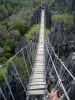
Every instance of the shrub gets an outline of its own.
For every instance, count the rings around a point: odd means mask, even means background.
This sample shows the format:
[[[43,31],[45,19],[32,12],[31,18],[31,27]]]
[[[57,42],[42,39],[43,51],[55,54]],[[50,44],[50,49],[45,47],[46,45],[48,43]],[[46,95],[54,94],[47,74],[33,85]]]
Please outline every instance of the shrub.
[[[6,19],[4,20],[1,22],[0,21],[0,25],[5,25],[7,29],[8,27],[8,20]]]
[[[14,11],[14,10],[11,5],[12,4],[8,4],[6,7],[7,11],[8,9],[8,14],[11,15]]]
[[[13,59],[14,64],[16,67],[20,76],[21,77],[22,77],[25,82],[28,83],[28,78],[29,78],[27,73],[26,66],[27,65],[28,70],[30,75],[31,75],[31,71],[32,71],[30,63],[28,59],[25,59],[26,63],[25,65],[24,58],[21,56],[15,56]]]
[[[20,32],[17,30],[11,30],[9,36],[9,38],[19,41],[20,41],[21,37]]]
[[[55,21],[60,20],[64,22],[66,24],[72,24],[74,20],[74,16],[66,13],[67,14],[56,14],[52,16],[52,21]]]
[[[20,20],[16,20],[13,24],[14,25],[11,25],[10,29],[13,30],[19,30],[20,34],[23,36],[28,30],[28,26],[26,26],[24,22]]]
[[[48,5],[51,6],[54,4],[54,1],[48,1]]]
[[[39,32],[39,27],[41,27],[37,24],[35,25],[32,26],[34,27],[31,27],[30,31],[27,32],[25,36],[25,40],[28,41],[30,41],[37,32]]]
[[[4,48],[5,52],[9,52],[9,50],[11,54],[14,54],[15,53],[15,49],[19,42],[20,41],[18,41],[14,39],[6,39],[4,46]]]
[[[0,57],[0,64],[2,64],[6,63],[7,59],[6,57]],[[0,54],[0,56],[1,56],[1,55]]]
[[[0,71],[0,86],[1,86],[3,82],[4,84],[5,79],[4,79],[1,69]],[[3,69],[6,76],[7,76],[7,70],[8,64],[5,64],[5,66],[3,66]]]
[[[51,31],[51,29],[46,29],[46,38]]]
[[[4,16],[1,12],[0,15],[0,21],[4,20]]]

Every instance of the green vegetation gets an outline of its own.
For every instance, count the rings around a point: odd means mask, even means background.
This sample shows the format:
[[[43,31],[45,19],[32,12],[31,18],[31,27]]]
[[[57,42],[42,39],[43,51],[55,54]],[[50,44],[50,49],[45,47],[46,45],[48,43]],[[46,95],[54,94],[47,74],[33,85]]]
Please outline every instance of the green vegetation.
[[[46,28],[45,34],[46,32],[46,36],[47,38],[48,34],[52,32],[54,28],[52,26],[50,29]]]
[[[18,43],[18,41],[13,38],[9,39],[5,39],[5,42],[3,48],[4,50],[3,54],[1,53],[3,56],[4,54],[4,58],[2,57],[4,59],[0,59],[1,62],[4,63],[8,60],[7,59],[13,55],[14,55],[14,50],[16,46]],[[23,57],[22,57],[18,55],[17,56],[13,58],[13,61],[15,65],[16,66],[18,71],[20,75],[25,81],[27,84],[28,80],[28,77],[26,69],[25,64]],[[25,40],[28,42],[35,36],[37,32],[39,32],[40,25],[36,24],[37,25],[33,25],[30,30],[30,31],[27,32],[25,36]],[[31,67],[30,63],[28,59],[26,59],[27,67],[29,71],[30,75],[31,73]],[[0,84],[1,82],[0,86],[4,81],[4,79],[2,74],[0,70]],[[9,65],[5,66],[4,67],[4,71],[7,76],[7,66]],[[47,29],[46,30],[46,37],[51,30]],[[15,71],[13,69],[12,65],[11,64],[11,69],[13,70],[13,74]]]
[[[60,20],[64,22],[66,24],[73,24],[74,18],[74,16],[69,14],[56,14],[52,16],[52,21],[55,21]]]
[[[29,78],[28,75],[26,68],[25,61],[24,63],[24,58],[20,56],[16,55],[18,56],[16,56],[12,59],[14,63],[14,64],[16,67],[20,76],[21,76],[26,83],[27,85],[28,81]],[[13,74],[16,74],[14,69],[11,63],[11,61],[9,62],[3,66],[3,69],[6,76],[7,76],[7,68],[10,62],[11,71],[12,69]],[[26,62],[29,73],[31,76],[31,70],[32,72],[31,65],[28,59],[26,59]],[[0,87],[5,81],[5,80],[3,76],[1,69],[0,71]]]
[[[19,34],[23,36],[26,32],[27,34],[28,28],[27,24],[26,26],[24,22],[25,21],[17,20],[15,21],[14,22],[11,26],[10,29],[15,30],[17,30],[21,33]]]
[[[46,38],[51,31],[51,29],[46,29]]]
[[[31,40],[31,39],[35,34],[38,30],[38,26],[35,26],[34,29],[29,27],[30,20],[33,15],[34,12],[41,3],[42,0],[0,0],[0,64],[1,64],[5,63],[8,59],[14,55],[15,51],[15,49],[19,43],[19,40],[20,42],[22,36],[25,34],[26,34],[26,37],[25,37],[28,41]],[[30,29],[31,29],[31,32],[27,31]]]
[[[1,69],[0,71],[0,86],[1,86],[3,82],[4,84],[5,79],[4,79]],[[7,64],[3,66],[3,70],[7,77],[7,70],[8,64]]]
[[[49,6],[52,6],[54,3],[54,1],[51,1],[49,0],[48,3]]]
[[[37,25],[33,25],[30,30],[26,33],[25,38],[26,41],[30,41],[35,35],[35,34],[39,32],[40,26],[39,24],[35,24]],[[52,28],[50,29],[46,29],[45,33],[46,31],[46,36],[48,36],[48,32],[49,34],[52,30]]]
[[[17,12],[21,7],[20,2],[15,2],[15,0],[10,0],[12,1],[6,0],[0,0],[0,21],[2,21],[9,16]]]
[[[25,41],[26,39],[28,43],[39,30],[39,25],[32,25],[34,26],[30,28],[29,26],[30,20],[33,15],[34,12],[38,7],[41,3],[42,0],[0,0],[0,65],[4,64],[5,62],[15,54],[15,49],[19,43],[23,35],[25,34]],[[19,73],[23,76],[22,77],[24,76],[24,79],[28,79],[27,73],[25,72],[24,74],[24,68],[22,69],[20,65],[22,63],[22,64],[25,68],[24,62],[22,57],[15,57],[15,58],[14,62],[16,66],[18,65],[17,70],[18,68]],[[4,81],[4,80],[1,70],[0,71],[0,86]],[[31,72],[30,65],[28,59],[25,61],[27,62],[28,68],[31,74]],[[8,63],[7,65],[3,67],[5,73],[7,76],[7,71]],[[18,64],[19,62],[20,64]]]
[[[8,59],[14,55],[16,46],[18,45],[21,38],[21,36],[17,30],[10,31],[10,35],[8,32],[5,27],[6,26],[1,25],[0,28],[0,64],[1,64],[5,63]]]
[[[25,36],[25,40],[28,41],[30,41],[35,35],[35,34],[39,32],[40,25],[36,24],[38,25],[33,25],[33,27],[31,27],[30,31],[27,32]]]
[[[14,57],[13,61],[17,69],[19,74],[23,79],[23,81],[24,79],[27,84],[28,82],[28,77],[29,79],[28,74],[26,68],[25,61],[24,63],[24,58],[19,56],[15,56],[17,57]],[[31,76],[31,72],[33,70],[31,69],[31,65],[28,59],[26,59],[26,62],[29,73]],[[13,74],[15,72],[13,69]],[[11,67],[11,69],[12,69],[12,68]]]
[[[63,61],[65,57],[66,56],[59,56],[59,58]]]

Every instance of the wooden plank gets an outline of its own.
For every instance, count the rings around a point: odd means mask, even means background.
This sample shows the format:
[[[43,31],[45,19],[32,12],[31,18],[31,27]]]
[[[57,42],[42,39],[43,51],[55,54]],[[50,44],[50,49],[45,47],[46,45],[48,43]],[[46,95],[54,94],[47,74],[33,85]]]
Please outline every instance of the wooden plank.
[[[41,59],[39,58],[44,59],[45,59],[44,55],[37,55],[36,59],[38,58]]]
[[[38,66],[39,67],[35,66],[33,69],[34,72],[34,69],[40,69],[44,70],[45,68],[45,66],[40,66],[42,67]]]
[[[34,82],[30,82],[28,85],[28,86],[35,85],[46,85],[46,82],[40,82],[32,81]]]
[[[33,68],[33,72],[34,71],[40,70],[45,71],[45,66],[34,66]]]
[[[41,67],[45,68],[45,64],[43,63],[36,63],[35,62],[34,67],[38,67],[36,68]]]
[[[45,52],[37,52],[36,55],[44,55],[45,57]]]
[[[33,69],[45,69],[45,65],[34,65]]]
[[[44,55],[40,54],[39,56],[38,54],[36,58],[45,58],[45,53]]]
[[[45,65],[34,65],[33,69],[37,69],[35,70],[39,69],[43,69],[41,70],[45,69]]]
[[[38,59],[37,61],[35,58],[35,63],[36,61],[44,63],[45,61],[45,59],[43,60]]]
[[[43,79],[33,79],[29,81],[32,82],[32,81],[35,82],[45,82],[47,80]]]
[[[44,69],[33,69],[33,73],[39,73],[37,72],[41,73],[45,73],[47,71]]]
[[[42,95],[46,94],[46,90],[30,90],[26,92],[30,95]]]
[[[45,55],[45,53],[44,49],[43,51],[38,50],[37,53],[44,53]]]
[[[44,52],[44,49],[42,48],[37,48],[38,51],[42,51],[43,50]]]
[[[46,89],[46,85],[37,85],[33,86],[28,86],[28,90],[37,90]]]
[[[40,74],[33,73],[32,76],[45,76],[45,74],[44,73]]]
[[[45,58],[37,58],[34,60],[38,60],[45,61]]]
[[[44,45],[38,44],[38,48],[44,48]]]
[[[36,67],[36,65],[33,69],[33,71],[36,70],[42,70],[42,72],[45,71],[45,67]]]
[[[41,72],[45,72],[45,69],[40,69],[34,68],[33,71],[38,72],[38,71]]]
[[[44,52],[44,53],[46,52],[42,49],[39,49],[38,52]]]
[[[43,68],[35,68],[34,66],[33,71],[40,71],[38,70],[42,71],[40,70],[45,71],[45,69]]]
[[[39,41],[40,46],[41,45],[46,45],[44,44],[46,43],[42,42]]]
[[[41,72],[37,71],[39,72],[32,72],[35,74],[42,74],[46,72]]]
[[[39,41],[43,41],[44,43],[44,38],[41,38],[40,36]]]
[[[44,74],[37,74],[33,73],[32,75],[37,77],[37,76],[41,77],[39,76],[44,76],[46,74],[42,73]]]
[[[31,76],[31,78],[35,78],[36,80],[36,78],[41,79],[46,77],[44,76]]]
[[[43,61],[41,60],[40,60],[35,60],[35,63],[45,63],[44,59]]]

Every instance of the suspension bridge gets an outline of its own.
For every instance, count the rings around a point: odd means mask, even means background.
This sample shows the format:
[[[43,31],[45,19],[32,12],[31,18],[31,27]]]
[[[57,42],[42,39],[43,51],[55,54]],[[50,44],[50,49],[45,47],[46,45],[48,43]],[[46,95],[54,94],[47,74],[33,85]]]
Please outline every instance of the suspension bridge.
[[[45,36],[45,7],[43,6],[41,10],[41,20],[40,29],[39,33],[36,33],[36,34],[33,38],[28,45],[22,48],[20,48],[22,49],[4,64],[0,66],[0,69],[2,73],[6,83],[10,92],[10,94],[13,100],[17,100],[16,99],[14,95],[10,85],[7,77],[5,73],[3,68],[4,68],[6,64],[10,64],[12,67],[14,75],[15,74],[16,74],[22,86],[26,96],[25,100],[49,100],[48,95],[48,87],[50,83],[49,84],[50,80],[50,78],[51,78],[49,73],[48,73],[50,68],[52,73],[52,70],[55,71],[56,77],[57,77],[57,81],[55,86],[54,89],[56,89],[58,83],[58,85],[62,90],[67,100],[71,100],[70,99],[67,92],[65,87],[63,83],[62,84],[62,80],[59,73],[60,73],[61,70],[58,72],[57,67],[55,64],[53,57],[57,60],[58,60],[60,64],[61,64],[63,69],[65,69],[72,79],[75,81],[75,77],[72,74],[67,68],[64,63],[60,60],[54,50],[54,49],[51,44],[48,37]],[[17,57],[20,57],[21,61],[22,59],[23,65],[22,64],[18,62],[16,63],[14,59]],[[7,100],[7,98],[2,90],[2,88],[0,88],[0,93],[1,93],[4,100]],[[18,69],[19,65],[20,67],[25,73],[26,74],[22,75],[21,74]],[[28,66],[27,60],[28,60],[30,64]],[[25,84],[23,81],[23,80],[26,82]],[[60,69],[62,68],[58,68]],[[29,70],[31,69],[31,71]],[[29,68],[30,66],[30,69]]]

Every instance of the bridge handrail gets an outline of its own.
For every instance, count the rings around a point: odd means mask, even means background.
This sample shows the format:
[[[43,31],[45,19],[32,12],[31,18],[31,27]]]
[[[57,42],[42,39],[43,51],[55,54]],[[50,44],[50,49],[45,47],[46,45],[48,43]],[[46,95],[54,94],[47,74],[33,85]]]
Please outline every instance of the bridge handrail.
[[[47,51],[51,60],[53,66],[55,71],[58,78],[58,80],[62,88],[65,95],[67,99],[67,100],[71,100],[70,99],[68,95],[64,86],[58,73],[54,63],[52,59],[51,55],[49,51],[49,49],[47,45],[46,43],[46,45]]]
[[[30,42],[22,48],[12,57],[5,63],[0,66],[2,67],[8,63],[16,56],[24,49],[28,47],[32,42],[38,34],[40,32],[36,33],[36,34]]]
[[[49,38],[47,38],[48,40],[48,42],[55,56],[59,61],[69,74],[73,79],[75,82],[75,78],[65,65],[59,58],[55,52],[55,51],[51,44],[49,40]]]
[[[4,99],[5,100],[7,100],[1,88],[0,87],[0,92],[2,95]]]
[[[24,90],[24,91],[26,94],[27,95],[26,87],[24,85],[24,83],[23,83],[18,71],[16,68],[16,67],[13,61],[13,58],[19,54],[21,51],[22,53],[22,54],[24,61],[27,73],[28,73],[28,77],[29,76],[29,72],[27,66],[26,60],[24,54],[24,50],[25,48],[27,52],[27,47],[31,45],[30,44],[34,41],[35,41],[35,38],[37,41],[36,36],[40,35],[39,34],[39,32],[37,33],[36,34],[33,38],[27,45],[22,48],[11,58],[5,63],[2,65],[0,65],[0,69],[2,73],[6,83],[9,89],[12,99],[15,100],[14,96],[9,83],[4,71],[3,66],[4,68],[4,65],[10,62],[11,62],[12,66],[13,67],[15,72],[18,77],[21,84]],[[3,98],[5,99],[3,100],[6,100],[5,94],[3,92],[0,86],[0,93],[1,93]],[[36,40],[35,45],[37,42]],[[28,55],[28,51],[27,54]],[[34,48],[35,50],[35,47]],[[30,57],[28,57],[28,58],[29,58]],[[29,60],[30,62],[30,59]]]

